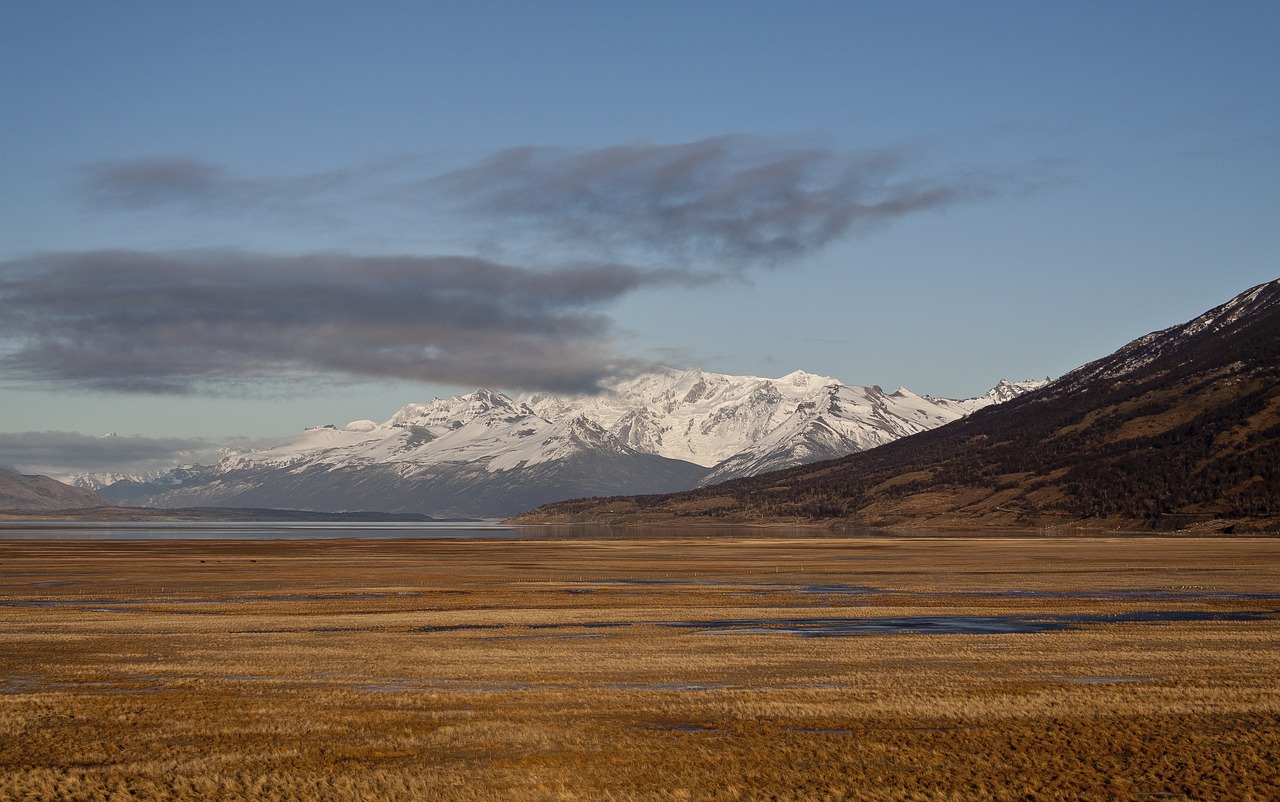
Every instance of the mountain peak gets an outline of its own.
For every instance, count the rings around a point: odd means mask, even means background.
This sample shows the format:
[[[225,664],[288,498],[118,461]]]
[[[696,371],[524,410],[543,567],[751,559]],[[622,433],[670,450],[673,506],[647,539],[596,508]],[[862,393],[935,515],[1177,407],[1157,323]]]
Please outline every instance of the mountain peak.
[[[1184,374],[1196,365],[1212,363],[1223,351],[1222,341],[1232,340],[1231,348],[1239,351],[1242,357],[1235,368],[1268,367],[1277,356],[1274,345],[1274,325],[1280,306],[1280,279],[1255,286],[1186,323],[1148,334],[1131,342],[1112,354],[1069,372],[1052,384],[1062,391],[1074,391],[1096,382],[1126,380],[1149,372],[1146,368],[1158,366]]]
[[[1238,295],[1229,301],[1209,311],[1180,328],[1182,336],[1192,336],[1201,332],[1219,330],[1239,321],[1264,314],[1268,311],[1280,306],[1280,279],[1258,285]]]
[[[416,403],[407,405],[395,413],[386,424],[392,426],[428,426],[445,425],[462,426],[479,418],[524,416],[534,414],[527,405],[515,401],[501,392],[486,388],[482,388],[467,394],[446,399],[435,399],[425,404]]]
[[[498,391],[487,388],[480,388],[463,398],[469,400],[473,403],[482,404],[491,407],[508,407],[512,405],[512,400],[504,394]]]
[[[1019,381],[1012,381],[1001,378],[992,389],[979,398],[986,399],[993,403],[1003,403],[1019,396],[1038,389],[1048,384],[1049,380],[1028,379]]]
[[[833,378],[810,373],[801,369],[796,370],[777,379],[777,383],[803,388],[818,387],[841,383]]]

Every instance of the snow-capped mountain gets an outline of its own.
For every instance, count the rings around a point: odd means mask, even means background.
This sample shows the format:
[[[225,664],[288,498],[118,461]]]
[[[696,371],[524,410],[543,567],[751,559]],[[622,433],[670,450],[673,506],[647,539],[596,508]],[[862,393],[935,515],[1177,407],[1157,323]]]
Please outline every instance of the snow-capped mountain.
[[[360,419],[344,427],[316,426],[273,448],[232,455],[174,487],[154,483],[106,488],[103,495],[126,503],[165,506],[208,506],[279,507],[322,510],[378,510],[392,512],[425,512],[439,516],[502,517],[537,505],[540,501],[578,495],[610,495],[626,492],[666,492],[693,486],[706,471],[701,466],[635,451],[617,440],[596,423],[579,415],[550,422],[527,407],[496,391],[479,390],[469,395],[406,406],[382,424]]]
[[[877,386],[846,385],[833,378],[797,371],[777,379],[723,375],[695,369],[686,371],[664,370],[619,383],[613,391],[594,396],[560,397],[542,394],[522,397],[537,413],[552,419],[572,415],[586,416],[638,451],[684,460],[712,469],[700,484],[707,484],[854,453],[955,420],[985,406],[1004,401],[1044,384],[1040,381],[1002,382],[982,397],[963,400],[919,396],[902,387],[889,395]]]
[[[1029,380],[1014,382],[1002,380],[994,387],[982,396],[953,403],[958,404],[964,408],[966,414],[983,407],[1006,402],[1047,384],[1051,381],[1047,378],[1043,380]]]
[[[111,486],[126,483],[142,484],[153,483],[164,485],[177,486],[190,477],[208,469],[204,466],[190,464],[164,469],[158,469],[139,471],[107,471],[73,474],[64,478],[65,483],[71,486],[95,492]]]
[[[1222,332],[1231,330],[1243,321],[1262,318],[1280,307],[1280,279],[1255,287],[1187,322],[1145,335],[1129,343],[1111,355],[1087,364],[1064,375],[1054,382],[1055,387],[1068,391],[1083,389],[1089,384],[1109,380],[1122,380],[1170,354],[1175,353],[1196,340],[1209,340]]]
[[[548,501],[583,496],[670,492],[713,481],[841,456],[935,427],[1037,386],[1042,382],[1002,383],[984,396],[961,401],[916,395],[902,388],[889,395],[877,387],[860,387],[798,371],[778,379],[732,376],[697,370],[663,370],[626,380],[596,396],[531,395],[515,398],[485,388],[464,396],[405,406],[384,423],[361,419],[342,427],[316,426],[272,448],[229,455],[210,468],[142,483],[122,482],[102,489],[104,495],[125,503],[170,506],[228,505],[426,513],[439,516],[504,517]]]

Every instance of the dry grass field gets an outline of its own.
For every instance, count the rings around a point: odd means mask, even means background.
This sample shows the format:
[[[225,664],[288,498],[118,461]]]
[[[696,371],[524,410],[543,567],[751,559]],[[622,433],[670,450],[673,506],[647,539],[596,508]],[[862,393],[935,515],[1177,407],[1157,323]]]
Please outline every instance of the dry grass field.
[[[796,538],[769,536],[532,541],[0,542],[0,800],[409,800],[1278,799],[1280,787],[1280,539]]]

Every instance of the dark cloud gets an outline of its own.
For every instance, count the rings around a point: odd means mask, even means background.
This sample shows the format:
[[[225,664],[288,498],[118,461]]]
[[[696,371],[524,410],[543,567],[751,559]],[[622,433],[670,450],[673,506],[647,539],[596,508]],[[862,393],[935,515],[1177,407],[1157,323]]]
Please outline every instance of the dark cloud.
[[[711,259],[719,269],[781,264],[810,253],[839,238],[912,214],[1018,188],[1015,177],[973,171],[941,175],[923,172],[906,148],[853,152],[788,145],[756,137],[729,135],[680,144],[632,144],[591,150],[530,146],[500,151],[468,167],[424,178],[420,160],[400,158],[362,166],[298,176],[248,176],[219,164],[191,157],[165,157],[97,163],[84,168],[78,188],[82,201],[103,210],[176,209],[203,215],[235,216],[262,215],[274,222],[339,224],[380,204],[383,217],[391,200],[415,220],[432,219],[440,212],[457,212],[450,235],[497,237],[491,244],[505,250],[533,244],[538,252],[648,262],[657,258],[687,264]]]
[[[97,164],[85,168],[84,190],[88,200],[104,206],[116,206],[143,207],[179,201],[193,201],[205,203],[223,196],[237,194],[235,181],[229,178],[225,169],[200,160],[171,158]]]
[[[207,440],[180,438],[152,438],[137,436],[110,436],[96,437],[75,432],[46,431],[42,432],[0,432],[0,461],[20,466],[22,471],[58,475],[86,472],[109,471],[142,471],[168,468],[180,463],[211,457],[214,446]]]
[[[588,391],[627,364],[611,350],[611,322],[599,307],[642,287],[695,283],[707,280],[674,270],[646,270],[622,264],[587,264],[537,271],[466,257],[365,257],[337,254],[285,257],[238,251],[147,252],[103,251],[45,255],[0,262],[0,352],[9,377],[125,392],[178,393],[215,389],[221,384],[293,379],[302,374],[332,374],[525,389]]]
[[[1000,180],[972,173],[943,177],[914,175],[904,151],[888,150],[848,154],[825,149],[785,147],[746,136],[724,136],[685,144],[665,145],[639,144],[584,151],[545,147],[524,147],[503,151],[477,164],[419,183],[409,197],[437,196],[455,203],[479,219],[530,226],[549,236],[587,246],[638,249],[689,259],[708,256],[743,263],[775,264],[804,255],[854,231],[910,214],[992,194]]]
[[[264,211],[298,213],[344,191],[358,187],[363,180],[387,168],[391,163],[291,177],[242,177],[221,165],[195,158],[181,157],[158,157],[144,159],[103,162],[84,167],[78,188],[81,199],[93,207],[104,209],[141,209],[170,206],[193,212],[241,214]]]

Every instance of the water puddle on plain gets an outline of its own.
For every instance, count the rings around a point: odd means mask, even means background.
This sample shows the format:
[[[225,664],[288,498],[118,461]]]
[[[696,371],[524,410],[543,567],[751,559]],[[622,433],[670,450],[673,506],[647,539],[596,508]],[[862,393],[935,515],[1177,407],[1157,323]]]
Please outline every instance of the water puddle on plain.
[[[711,734],[722,733],[726,731],[722,728],[698,724],[650,724],[631,728],[653,732],[697,734]]]
[[[969,590],[965,595],[1017,598],[1048,599],[1057,598],[1087,600],[1114,600],[1137,601],[1147,600],[1168,601],[1208,601],[1269,600],[1280,599],[1280,594],[1274,593],[1226,591],[1207,588],[1117,589],[1092,591],[992,590]]]
[[[419,597],[426,594],[416,591],[399,592],[331,593],[192,597],[151,596],[128,598],[50,598],[0,599],[0,607],[43,609],[67,607],[91,607],[93,612],[105,612],[108,606],[115,611],[172,612],[177,611],[157,611],[152,608],[165,605],[211,605],[280,602],[332,602],[387,599],[402,597]]]
[[[697,692],[735,688],[735,686],[720,684],[703,684],[675,683],[647,683],[645,684],[616,684],[605,686],[612,690],[652,692],[656,691]]]
[[[820,595],[882,595],[896,592],[871,586],[840,584],[824,584],[800,585],[766,582],[762,583],[683,579],[653,579],[629,578],[596,581],[588,583],[591,587],[570,589],[566,592],[576,595],[594,593],[599,587],[686,587],[702,589],[725,589],[748,595],[761,595],[773,593]]]
[[[838,637],[895,634],[1026,634],[1074,629],[1089,625],[1121,623],[1140,623],[1155,624],[1218,621],[1250,621],[1269,620],[1273,614],[1249,611],[1138,611],[1118,614],[1023,617],[1011,616],[915,616],[884,618],[841,618],[757,619],[663,622],[663,626],[695,629],[701,634],[719,635],[734,634],[786,634],[804,637]]]
[[[34,675],[24,675],[7,677],[0,679],[0,694],[11,695],[47,693],[71,691],[96,693],[108,695],[143,695],[160,693],[166,690],[164,678],[152,675],[123,675],[117,680],[95,680],[89,681],[51,680]]]
[[[669,622],[665,626],[697,629],[700,634],[718,635],[733,634],[786,634],[804,637],[834,637],[885,634],[1016,634],[1068,629],[1069,624],[1060,621],[1019,619],[1006,617],[947,616],[914,616],[890,618],[834,618],[737,620]]]
[[[427,691],[432,690],[429,686],[398,684],[392,684],[367,684],[350,686],[352,690],[377,693],[387,693],[417,691]]]
[[[480,685],[458,680],[425,680],[391,680],[383,682],[370,682],[343,686],[350,690],[372,693],[450,692],[455,693],[500,693],[532,690],[533,686],[525,684],[491,685]]]
[[[782,727],[781,729],[786,732],[790,732],[814,735],[824,735],[843,736],[853,734],[855,731],[851,729],[829,728],[789,727]]]
[[[606,586],[625,587],[685,587],[729,590],[744,595],[765,595],[774,593],[812,595],[877,596],[891,595],[922,599],[956,597],[987,597],[1002,598],[1141,601],[1252,601],[1280,599],[1280,593],[1236,591],[1199,587],[1169,588],[1123,588],[1074,591],[1068,590],[993,589],[973,588],[957,591],[940,592],[883,588],[873,586],[832,583],[802,585],[766,582],[762,583],[681,579],[651,579],[631,578],[588,582],[589,587],[568,589],[567,593],[584,596]]]
[[[1155,676],[1090,676],[1086,677],[1068,677],[1060,678],[1060,681],[1072,684],[1084,684],[1088,685],[1097,684],[1113,684],[1157,681],[1162,678]]]
[[[1126,623],[1161,625],[1173,623],[1234,621],[1245,622],[1272,620],[1279,612],[1188,610],[1138,611],[1105,615],[1019,616],[918,616],[863,618],[752,618],[673,621],[583,622],[560,624],[537,624],[518,627],[500,624],[460,624],[415,627],[413,631],[425,633],[520,630],[539,631],[608,629],[641,626],[656,626],[688,630],[708,635],[779,634],[807,637],[844,637],[901,634],[934,634],[943,635],[966,634],[1029,634],[1077,629],[1085,626]]]
[[[506,628],[505,625],[497,624],[458,624],[454,625],[428,625],[414,628],[412,631],[426,633],[457,632],[462,631],[491,630],[501,630]]]

